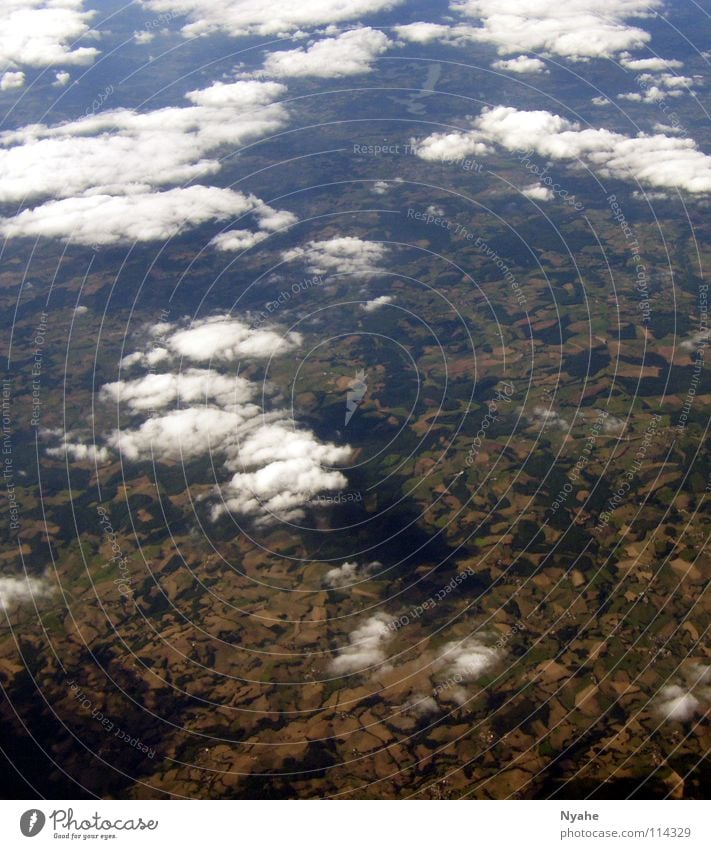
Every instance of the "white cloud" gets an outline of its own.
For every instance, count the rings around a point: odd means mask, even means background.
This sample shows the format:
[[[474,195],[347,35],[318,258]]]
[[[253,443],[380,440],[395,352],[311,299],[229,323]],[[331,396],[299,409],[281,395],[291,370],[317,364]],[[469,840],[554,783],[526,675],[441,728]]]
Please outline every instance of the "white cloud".
[[[690,338],[683,341],[679,344],[680,349],[687,350],[694,350],[700,347],[706,347],[709,342],[709,330],[704,330],[693,334]]]
[[[191,227],[213,220],[220,221],[248,211],[253,207],[253,200],[238,192],[209,186],[196,185],[185,188],[176,188],[161,192],[149,192],[127,195],[92,195],[47,202],[33,209],[27,209],[12,218],[0,219],[0,233],[9,238],[23,236],[56,238],[87,245],[103,245],[168,239]]]
[[[350,274],[358,276],[370,276],[381,271],[380,265],[386,254],[386,247],[375,242],[363,240],[356,237],[346,236],[320,241],[311,241],[305,246],[291,249],[282,253],[282,258],[286,261],[302,261],[310,273],[324,275],[331,273],[340,274]]]
[[[25,74],[21,71],[9,71],[4,73],[0,79],[0,90],[4,91],[21,88],[25,85]]]
[[[711,667],[698,664],[694,664],[682,671],[681,676],[685,681],[684,685],[675,684],[662,687],[657,704],[657,711],[664,719],[683,722],[687,722],[693,719],[695,715],[702,715],[708,711],[711,703]]]
[[[623,51],[640,48],[651,39],[645,30],[627,23],[628,18],[645,16],[661,5],[661,0],[570,0],[563,4],[555,0],[452,0],[450,8],[466,17],[479,20],[482,24],[475,30],[477,39],[497,46],[499,53],[506,54],[517,52],[545,52],[575,60],[596,57],[610,57]]]
[[[55,126],[33,125],[0,134],[0,202],[27,202],[29,198],[53,198],[40,206],[1,222],[5,236],[43,235],[95,244],[167,238],[186,227],[251,211],[263,229],[272,230],[293,220],[291,213],[273,209],[254,196],[215,187],[193,186],[157,193],[161,187],[212,175],[221,169],[219,160],[208,155],[225,143],[236,147],[282,127],[287,119],[286,109],[275,101],[287,90],[279,83],[241,80],[235,83],[220,83],[186,94],[193,106],[170,107],[142,113],[127,109],[110,110]]]
[[[425,44],[437,42],[458,46],[462,46],[466,43],[479,40],[480,30],[472,26],[462,24],[454,25],[438,24],[426,22],[416,22],[410,24],[393,27],[396,33],[403,41],[419,44]]]
[[[554,195],[553,191],[548,187],[538,184],[534,184],[522,189],[522,194],[530,199],[540,201],[548,201],[553,199]]]
[[[393,296],[382,295],[368,301],[362,305],[362,309],[366,312],[372,312],[376,311],[385,305],[393,302]]]
[[[224,144],[239,146],[281,128],[288,117],[284,107],[275,102],[287,89],[278,83],[242,80],[231,84],[216,83],[209,88],[188,93],[187,97],[195,105],[186,107],[169,107],[141,113],[128,109],[109,110],[54,126],[32,125],[0,134],[0,202],[22,201],[29,197],[67,198],[83,193],[100,194],[137,194],[159,186],[184,182],[216,173],[220,168],[219,160],[207,155]]]
[[[221,251],[240,252],[253,247],[268,237],[269,233],[262,231],[255,232],[247,230],[242,229],[227,231],[219,234],[211,240],[211,244]]]
[[[629,70],[640,71],[664,71],[670,69],[677,69],[683,67],[683,62],[676,60],[668,60],[657,57],[634,59],[628,55],[624,55],[620,61],[621,65]]]
[[[52,587],[46,580],[27,576],[17,577],[0,576],[0,607],[9,607],[13,605],[28,602],[32,600],[49,596],[52,592]]]
[[[193,401],[213,401],[225,409],[252,401],[256,391],[255,385],[242,377],[222,375],[211,369],[190,369],[179,373],[150,373],[141,378],[128,381],[119,381],[103,385],[101,392],[102,400],[112,400],[119,404],[125,404],[131,412],[161,409],[177,402],[182,406]]]
[[[88,24],[95,13],[83,11],[82,0],[4,0],[0,9],[0,65],[43,67],[60,64],[82,65],[91,64],[99,52],[95,47],[73,46],[79,40],[95,36]]]
[[[532,409],[527,415],[532,424],[541,429],[555,427],[566,430],[570,427],[568,421],[553,410],[548,408],[543,405],[534,405]]]
[[[346,561],[341,566],[330,569],[324,576],[324,583],[331,588],[343,588],[349,586],[358,582],[359,578],[368,576],[371,571],[382,568],[382,563],[375,561],[361,566],[356,562],[350,562]]]
[[[386,181],[376,181],[372,187],[372,192],[378,195],[383,195],[387,193],[390,188],[390,184]]]
[[[418,717],[425,717],[439,712],[440,708],[435,699],[431,696],[420,693],[415,693],[405,706],[406,711],[413,714]]]
[[[69,72],[65,71],[57,71],[55,74],[55,81],[52,86],[59,87],[64,87],[71,81],[71,76]]]
[[[666,135],[642,135],[630,137],[605,129],[583,128],[577,123],[546,111],[522,111],[511,107],[497,106],[484,111],[473,121],[471,129],[454,133],[430,135],[417,146],[417,155],[424,159],[448,161],[476,151],[480,147],[496,144],[512,151],[528,151],[550,159],[586,165],[606,177],[643,183],[657,188],[680,188],[692,192],[711,192],[711,157],[699,150],[692,139],[670,137]]]
[[[227,315],[218,315],[193,322],[189,327],[183,329],[161,325],[157,331],[162,339],[162,344],[173,354],[197,362],[205,362],[211,360],[226,362],[234,361],[244,358],[266,358],[288,353],[301,344],[302,339],[299,333],[289,332],[284,334],[272,329],[254,329],[242,321]]]
[[[506,60],[500,60],[493,63],[492,67],[496,69],[513,73],[524,74],[534,73],[533,74],[546,72],[546,65],[542,60],[524,55],[518,57]]]
[[[152,42],[155,38],[155,32],[147,31],[143,31],[138,31],[134,32],[134,41],[138,44],[147,44]]]
[[[338,654],[332,661],[330,665],[331,670],[338,674],[344,674],[365,671],[369,668],[383,663],[386,659],[385,649],[394,632],[388,627],[389,619],[384,613],[378,613],[369,618],[349,635],[349,644],[338,650]]]
[[[389,10],[401,4],[404,0],[341,0],[337,4],[330,0],[305,0],[298,2],[271,4],[256,0],[143,0],[144,5],[157,12],[171,12],[188,16],[190,23],[184,26],[182,31],[186,38],[221,31],[237,36],[253,33],[261,35],[276,35],[294,33],[301,29],[353,20],[363,16]]]
[[[225,512],[249,516],[260,524],[301,519],[310,500],[320,492],[344,489],[348,479],[335,467],[351,458],[351,447],[321,441],[312,431],[299,427],[286,410],[266,408],[273,391],[269,384],[260,385],[237,375],[221,373],[214,368],[191,368],[178,372],[149,372],[138,377],[106,384],[99,395],[102,401],[116,403],[123,414],[131,417],[131,425],[103,436],[104,446],[86,445],[73,435],[54,431],[47,434],[62,441],[59,446],[49,448],[47,454],[81,461],[110,459],[116,452],[128,461],[163,460],[189,461],[214,456],[227,474],[211,499],[210,514],[214,521]],[[302,342],[299,334],[271,329],[255,329],[230,316],[224,315],[197,321],[186,327],[163,322],[145,330],[146,348],[123,358],[122,367],[168,365],[178,357],[194,362],[226,363],[243,358],[250,360],[288,353]]]
[[[50,456],[61,459],[68,458],[75,462],[105,463],[109,461],[110,457],[110,453],[106,447],[100,447],[95,444],[76,441],[72,441],[72,436],[69,432],[64,438],[59,446],[48,448],[46,453]]]
[[[312,76],[324,78],[336,78],[367,73],[371,71],[373,61],[388,49],[391,43],[385,34],[368,26],[344,32],[337,36],[316,41],[307,48],[280,51],[269,54],[264,64],[264,72],[273,77],[293,77]]]
[[[438,676],[440,680],[434,691],[437,696],[442,694],[460,704],[464,703],[469,697],[465,684],[475,681],[495,665],[501,656],[499,650],[487,645],[476,637],[470,637],[463,640],[450,642],[441,649],[435,662],[440,671]]]

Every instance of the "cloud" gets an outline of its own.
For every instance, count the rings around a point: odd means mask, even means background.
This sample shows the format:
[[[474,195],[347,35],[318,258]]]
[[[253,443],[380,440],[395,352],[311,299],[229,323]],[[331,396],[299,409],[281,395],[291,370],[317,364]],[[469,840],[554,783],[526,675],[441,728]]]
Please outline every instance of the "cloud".
[[[640,71],[663,71],[671,69],[677,69],[683,67],[683,62],[676,60],[667,60],[660,57],[655,57],[634,59],[627,55],[623,55],[620,60],[621,65],[629,70]]]
[[[440,708],[437,702],[433,697],[420,693],[415,693],[405,706],[405,710],[419,718],[425,717],[439,712]]]
[[[331,588],[335,589],[347,587],[359,582],[359,578],[366,578],[371,571],[382,568],[382,564],[378,561],[374,561],[365,565],[361,566],[356,562],[350,562],[346,561],[341,566],[330,569],[324,576],[324,583]]]
[[[282,252],[282,258],[286,261],[299,261],[305,264],[309,273],[323,275],[331,273],[342,275],[370,276],[381,271],[381,263],[386,254],[386,247],[375,242],[363,240],[357,237],[345,236],[322,241],[312,241],[302,246]]]
[[[611,57],[621,52],[640,48],[650,40],[649,34],[641,28],[625,23],[628,18],[646,16],[661,5],[661,0],[571,0],[564,4],[550,0],[451,0],[450,9],[466,17],[480,21],[480,25],[475,32],[476,39],[496,45],[500,54],[519,52],[545,52],[574,60],[596,57]]]
[[[312,27],[339,23],[390,10],[401,4],[404,0],[342,0],[336,4],[331,0],[308,0],[301,2],[273,4],[265,3],[259,0],[160,0],[142,0],[145,6],[157,12],[171,12],[187,16],[190,22],[183,27],[182,32],[187,38],[221,31],[236,36],[255,33],[259,35],[283,35]]]
[[[54,126],[36,124],[0,134],[0,202],[21,202],[33,197],[67,198],[82,194],[141,194],[150,189],[212,175],[220,169],[220,161],[207,155],[225,143],[237,147],[281,128],[288,118],[284,107],[274,101],[287,90],[279,83],[242,80],[231,84],[217,83],[206,89],[189,92],[186,96],[194,105],[185,107],[169,107],[141,113],[128,109],[109,110]]]
[[[223,314],[192,322],[189,327],[180,328],[170,325],[160,325],[153,331],[160,336],[163,345],[170,353],[199,363],[213,360],[225,362],[235,361],[244,358],[265,358],[282,355],[295,349],[302,341],[300,334],[293,332],[282,333],[273,329],[254,329],[244,322],[229,315]]]
[[[692,139],[653,134],[630,137],[605,129],[583,128],[579,124],[547,111],[522,111],[511,107],[498,106],[484,110],[472,123],[471,129],[447,134],[435,133],[416,145],[417,155],[426,160],[452,161],[471,153],[485,151],[492,143],[512,151],[535,153],[553,160],[586,165],[603,176],[621,180],[636,181],[657,188],[680,188],[693,193],[711,191],[711,157],[699,150]]]
[[[69,72],[65,71],[57,71],[55,74],[55,81],[52,85],[56,87],[64,87],[71,81],[71,76]]]
[[[675,684],[662,687],[656,707],[659,714],[666,720],[672,721],[687,722],[693,719],[697,715],[704,715],[711,705],[711,667],[698,664],[694,664],[682,671],[682,677],[685,681],[685,685]]]
[[[25,85],[25,74],[21,71],[9,71],[4,73],[0,79],[0,90],[4,91],[21,88]]]
[[[390,619],[383,613],[378,613],[369,618],[349,635],[349,644],[338,650],[337,656],[333,659],[330,665],[331,670],[338,674],[346,674],[366,671],[371,667],[382,664],[386,659],[385,649],[394,634],[388,625]]]
[[[283,127],[288,112],[276,100],[287,90],[279,83],[243,80],[233,83],[217,83],[205,89],[188,92],[186,96],[193,106],[170,107],[142,113],[127,109],[109,110],[54,126],[36,124],[0,134],[0,201],[28,203],[31,198],[45,198],[47,202],[1,221],[5,236],[41,235],[69,239],[88,244],[108,244],[124,241],[163,239],[209,220],[222,220],[238,214],[253,212],[263,230],[274,230],[293,220],[291,213],[273,209],[258,198],[230,190],[196,185],[159,192],[165,186],[213,175],[222,167],[210,153],[226,143],[237,147]]]
[[[394,31],[403,41],[419,44],[426,44],[437,42],[458,46],[478,40],[479,29],[468,25],[454,25],[438,24],[420,21],[411,24],[395,26]]]
[[[113,382],[103,386],[101,392],[101,400],[111,400],[119,404],[125,404],[131,412],[136,413],[141,411],[161,409],[178,402],[181,406],[194,401],[213,401],[225,409],[251,401],[256,393],[256,385],[239,376],[223,375],[211,369],[190,369],[179,373],[151,373],[135,380]]]
[[[566,430],[570,427],[569,422],[564,418],[554,411],[542,405],[534,405],[532,409],[527,416],[530,422],[537,427],[541,429],[555,427]]]
[[[702,347],[706,347],[709,342],[709,330],[703,330],[694,334],[688,339],[682,341],[679,345],[680,349],[690,351]]]
[[[46,580],[27,576],[17,577],[0,576],[0,607],[9,607],[14,605],[31,601],[35,599],[48,597],[53,591],[52,587]]]
[[[269,233],[262,231],[255,232],[247,230],[242,229],[227,231],[222,233],[212,239],[210,244],[214,245],[219,251],[240,252],[255,246],[268,237]]]
[[[67,458],[75,462],[106,463],[111,459],[110,453],[106,447],[100,447],[95,444],[76,441],[72,441],[72,436],[69,432],[63,439],[59,446],[48,448],[46,453],[49,456],[61,459]]]
[[[383,195],[387,193],[390,188],[390,184],[386,181],[377,181],[373,184],[372,189],[373,193],[379,195]]]
[[[161,192],[149,192],[127,195],[92,195],[47,202],[33,209],[27,209],[12,218],[0,219],[0,233],[9,238],[42,236],[87,245],[102,245],[163,240],[173,237],[188,229],[209,221],[219,221],[252,211],[254,199],[229,189],[198,185],[185,188],[176,188]]]
[[[83,444],[73,433],[46,432],[62,444],[48,449],[48,455],[86,461],[95,458],[104,462],[117,454],[131,463],[152,460],[190,461],[211,457],[209,467],[221,467],[224,475],[208,505],[213,521],[225,513],[245,515],[260,524],[301,519],[315,494],[346,488],[347,478],[335,467],[350,459],[351,447],[322,441],[311,431],[298,425],[287,411],[272,406],[273,388],[268,384],[259,384],[241,376],[191,365],[186,370],[153,372],[103,385],[99,400],[116,404],[131,424],[102,436],[103,446]],[[179,359],[198,364],[209,361],[214,365],[245,358],[249,361],[286,354],[301,343],[301,335],[269,328],[256,329],[226,314],[192,322],[188,327],[162,322],[144,330],[146,348],[123,358],[121,367],[168,368]]]
[[[548,201],[553,199],[554,195],[553,191],[545,186],[538,184],[533,184],[521,190],[523,195],[533,200],[542,201]]]
[[[536,58],[523,55],[518,56],[518,57],[506,60],[500,60],[493,63],[492,67],[496,69],[518,74],[539,73],[546,72],[546,66],[544,62]]]
[[[100,52],[94,47],[72,47],[79,40],[96,36],[89,27],[89,22],[95,13],[83,11],[82,0],[4,0],[0,9],[0,65],[42,67],[60,64],[83,65],[91,64]]]
[[[264,73],[274,77],[296,77],[311,76],[325,78],[335,78],[368,73],[372,70],[372,63],[376,58],[387,50],[391,43],[385,34],[369,27],[362,27],[357,29],[346,31],[335,37],[323,39],[313,43],[307,48],[280,51],[269,54],[264,64]]]
[[[134,32],[134,41],[138,44],[147,44],[152,42],[155,38],[155,33],[147,30]]]
[[[443,693],[459,704],[465,703],[469,696],[467,689],[461,685],[475,681],[495,665],[501,656],[499,650],[486,644],[476,637],[470,637],[463,640],[448,643],[440,650],[434,665],[439,668],[439,683],[435,686],[434,693],[438,696]]]
[[[372,312],[376,311],[385,305],[393,302],[393,296],[382,295],[368,301],[362,305],[362,309],[366,312]]]

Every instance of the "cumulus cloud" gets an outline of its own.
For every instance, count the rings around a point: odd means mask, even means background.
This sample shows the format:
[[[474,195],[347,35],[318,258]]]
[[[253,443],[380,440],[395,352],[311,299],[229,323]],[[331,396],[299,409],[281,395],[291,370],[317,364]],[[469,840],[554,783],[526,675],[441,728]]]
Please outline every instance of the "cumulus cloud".
[[[640,48],[651,39],[645,30],[627,23],[627,19],[643,17],[661,5],[661,0],[571,0],[564,4],[550,0],[453,0],[449,7],[463,16],[480,21],[475,33],[476,40],[494,44],[502,55],[518,52],[545,52],[575,60],[596,57],[611,57],[621,52]]]
[[[484,110],[472,123],[471,129],[447,134],[435,133],[416,145],[417,155],[424,159],[450,161],[475,152],[484,153],[492,143],[512,151],[529,152],[554,160],[583,164],[610,178],[633,181],[659,188],[680,188],[690,192],[711,192],[711,157],[699,150],[692,139],[653,134],[630,137],[605,129],[584,128],[579,124],[547,111],[524,111],[503,105]]]
[[[546,71],[545,63],[541,60],[524,54],[512,59],[495,61],[492,65],[493,68],[513,73],[524,74],[532,74],[542,73]]]
[[[683,67],[683,62],[676,60],[667,60],[660,57],[654,57],[633,59],[628,53],[621,57],[620,62],[622,66],[630,70],[637,71],[664,71],[670,69],[677,69]]]
[[[500,657],[500,651],[475,637],[470,637],[463,640],[448,643],[441,649],[434,665],[439,668],[439,682],[435,688],[435,695],[443,694],[460,704],[467,700],[469,693],[464,685],[475,681],[496,664]]]
[[[309,47],[277,52],[269,54],[264,64],[264,72],[273,77],[296,77],[311,76],[325,78],[336,78],[367,73],[371,71],[373,61],[388,49],[391,43],[385,34],[369,27],[362,27],[344,32],[335,37],[322,39],[313,43]]]
[[[55,80],[52,85],[56,87],[64,87],[71,81],[71,76],[69,72],[65,71],[57,71],[55,75]]]
[[[14,217],[0,219],[0,233],[9,238],[23,236],[57,238],[86,245],[107,245],[128,242],[139,242],[168,239],[190,228],[214,220],[219,221],[253,210],[253,199],[233,190],[197,185],[184,188],[176,188],[161,192],[147,192],[125,195],[92,195],[47,202],[32,209],[24,210]]]
[[[21,88],[25,85],[25,74],[21,71],[9,71],[4,73],[0,79],[0,90],[4,91]]]
[[[540,184],[534,184],[522,189],[522,193],[524,196],[537,201],[548,201],[553,199],[554,195],[553,191],[547,187]]]
[[[109,110],[54,126],[36,124],[0,134],[0,202],[27,202],[33,198],[52,198],[44,203],[1,222],[5,236],[44,235],[96,244],[165,238],[187,227],[251,211],[264,231],[281,227],[292,213],[273,209],[254,196],[215,187],[193,186],[158,192],[162,187],[212,175],[222,166],[210,153],[226,143],[239,146],[283,127],[288,112],[276,100],[287,90],[280,83],[244,80],[233,83],[220,83],[186,94],[192,106],[164,108],[142,113],[129,109]]]
[[[179,328],[172,325],[160,324],[155,327],[153,333],[159,336],[163,347],[174,355],[183,357],[194,362],[204,362],[212,360],[227,362],[234,361],[244,358],[264,358],[281,355],[289,352],[301,344],[302,338],[298,333],[292,332],[282,333],[271,328],[254,329],[244,322],[225,313],[192,322],[187,328]]]
[[[689,351],[694,350],[700,347],[705,347],[709,342],[709,330],[703,330],[694,334],[689,338],[681,342],[679,346],[681,349]]]
[[[682,671],[683,684],[674,684],[665,686],[661,689],[657,703],[657,711],[664,719],[672,721],[688,722],[696,716],[705,714],[711,706],[711,666],[706,666],[699,664],[694,664]]]
[[[0,202],[11,202],[33,197],[67,198],[80,194],[139,194],[152,188],[212,175],[220,169],[219,160],[207,155],[223,144],[241,145],[282,127],[288,117],[284,107],[274,101],[287,90],[279,83],[242,80],[231,84],[217,83],[206,89],[189,92],[187,98],[195,105],[184,107],[168,107],[142,113],[129,109],[109,110],[54,126],[36,124],[0,134]]]
[[[372,189],[373,193],[380,195],[384,195],[388,192],[390,188],[390,184],[385,181],[376,181],[373,185]]]
[[[356,562],[350,562],[346,561],[340,566],[328,570],[324,576],[324,584],[329,587],[334,589],[349,586],[357,582],[359,578],[365,577],[372,571],[382,568],[382,563],[375,561],[361,566]]]
[[[211,369],[189,369],[179,373],[150,373],[141,378],[125,381],[119,381],[103,385],[101,392],[101,400],[112,400],[119,404],[125,404],[131,412],[136,413],[145,410],[161,409],[175,403],[182,405],[196,401],[215,402],[225,409],[251,401],[255,394],[256,388],[254,384],[239,376],[223,375]]]
[[[52,588],[47,580],[28,576],[14,577],[0,576],[0,607],[8,608],[15,605],[28,602],[36,599],[48,597],[52,592]]]
[[[378,613],[369,618],[349,635],[349,644],[338,650],[337,656],[332,660],[330,667],[332,671],[338,674],[345,674],[365,671],[372,667],[383,663],[386,659],[386,648],[393,635],[393,631],[388,626],[390,619],[383,613]]]
[[[147,347],[123,358],[122,367],[154,368],[158,364],[168,368],[179,359],[194,364],[182,371],[149,372],[136,377],[105,384],[100,391],[100,400],[115,403],[131,424],[104,435],[102,446],[84,444],[72,434],[49,433],[62,444],[48,449],[49,456],[106,460],[117,454],[128,461],[165,460],[188,461],[215,456],[225,474],[208,508],[214,521],[226,512],[247,516],[259,524],[301,519],[310,500],[320,492],[344,489],[348,479],[335,467],[350,459],[351,447],[322,441],[311,431],[298,425],[287,411],[270,405],[273,390],[268,384],[260,385],[240,376],[198,366],[207,361],[218,364],[241,359],[254,360],[288,353],[302,342],[299,334],[271,329],[256,329],[228,315],[217,315],[183,327],[163,321],[146,330]]]
[[[73,439],[72,434],[69,433],[64,436],[60,445],[46,449],[49,456],[61,459],[67,458],[75,462],[105,463],[110,460],[110,453],[106,447],[87,442],[83,442]]]
[[[386,254],[386,248],[378,243],[349,236],[320,241],[312,241],[306,244],[283,252],[281,257],[286,261],[299,261],[306,265],[308,271],[313,274],[324,275],[331,273],[338,274],[349,274],[359,276],[369,276],[381,272],[381,263]]]
[[[425,717],[439,712],[440,708],[436,700],[431,696],[420,693],[415,693],[405,706],[405,710],[410,713],[419,718]]]
[[[366,312],[375,312],[383,306],[393,302],[393,296],[382,295],[368,301],[362,305],[362,309]]]
[[[43,67],[60,64],[82,65],[91,64],[99,52],[95,47],[72,47],[77,41],[95,36],[88,25],[95,12],[83,10],[82,0],[4,0],[0,9],[0,65]]]
[[[190,22],[181,29],[186,38],[221,31],[237,36],[255,33],[259,35],[283,35],[312,27],[340,23],[389,10],[401,4],[404,0],[342,0],[336,4],[331,0],[308,0],[304,2],[271,4],[253,0],[154,0],[142,0],[147,7],[158,12],[171,12],[187,16]]]
[[[570,425],[567,420],[554,411],[542,405],[534,405],[528,415],[530,422],[540,429],[555,427],[562,429],[568,429]]]

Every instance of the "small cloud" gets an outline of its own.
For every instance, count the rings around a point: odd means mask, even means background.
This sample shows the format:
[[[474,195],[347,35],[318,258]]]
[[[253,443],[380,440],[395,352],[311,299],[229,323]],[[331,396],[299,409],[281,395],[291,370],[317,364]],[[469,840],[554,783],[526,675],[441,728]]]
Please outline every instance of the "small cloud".
[[[370,300],[366,302],[360,307],[366,312],[373,312],[385,305],[393,302],[393,296],[383,295]]]
[[[27,576],[15,577],[0,576],[0,607],[8,607],[41,598],[45,598],[52,594],[52,587],[45,578],[36,578]]]
[[[25,85],[25,74],[21,71],[9,71],[4,73],[0,79],[0,90],[4,91],[21,88]]]
[[[64,87],[71,81],[71,76],[69,72],[65,71],[57,71],[55,75],[55,81],[52,85],[55,87]]]
[[[330,667],[332,671],[341,674],[353,673],[366,671],[370,668],[382,664],[386,659],[385,651],[387,644],[392,638],[393,632],[389,627],[390,619],[383,613],[379,613],[372,616],[349,635],[349,644],[338,650],[337,656],[332,660]]]
[[[702,715],[706,713],[711,705],[711,667],[700,664],[693,664],[682,671],[681,676],[684,680],[684,685],[678,684],[667,685],[661,688],[656,711],[666,720],[672,721],[687,722],[693,719],[697,714]]]
[[[522,194],[526,197],[533,200],[544,201],[552,200],[554,196],[554,192],[549,188],[539,184],[534,184],[522,189]]]
[[[518,57],[506,60],[500,60],[493,63],[492,67],[496,69],[519,74],[534,74],[547,73],[545,63],[539,59],[520,54]]]

